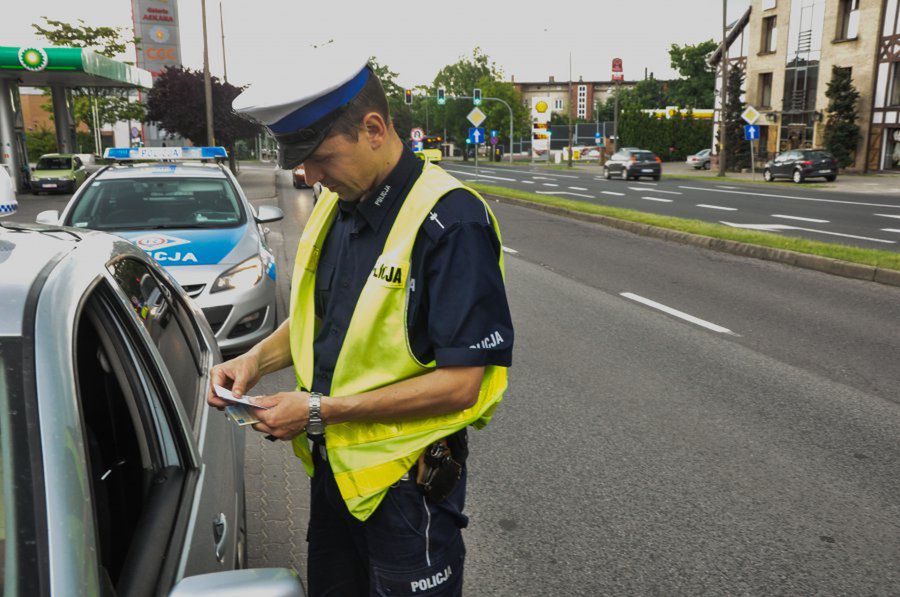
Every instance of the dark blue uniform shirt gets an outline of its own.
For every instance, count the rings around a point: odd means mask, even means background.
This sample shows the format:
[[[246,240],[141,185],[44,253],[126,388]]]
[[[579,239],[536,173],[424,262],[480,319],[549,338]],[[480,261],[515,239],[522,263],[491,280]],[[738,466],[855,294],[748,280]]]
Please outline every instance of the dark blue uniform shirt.
[[[502,249],[483,204],[469,191],[457,189],[441,198],[418,232],[411,257],[410,290],[407,322],[412,350],[420,361],[426,363],[435,360],[438,367],[459,366],[511,365],[513,331],[507,299],[498,261]],[[315,295],[316,313],[323,321],[314,343],[314,377],[312,390],[329,395],[335,365],[358,298],[373,269],[406,196],[421,173],[424,163],[408,149],[404,149],[401,159],[382,185],[359,203],[340,201],[336,219],[324,242],[317,269]]]

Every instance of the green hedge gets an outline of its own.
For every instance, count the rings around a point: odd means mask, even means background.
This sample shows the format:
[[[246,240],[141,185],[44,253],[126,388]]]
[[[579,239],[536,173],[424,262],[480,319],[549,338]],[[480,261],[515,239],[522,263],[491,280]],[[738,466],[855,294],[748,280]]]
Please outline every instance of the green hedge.
[[[686,157],[711,146],[713,121],[705,119],[703,120],[677,115],[671,118],[658,118],[627,107],[621,114],[619,126],[621,140],[619,147],[637,147],[651,151],[665,161],[683,161]]]

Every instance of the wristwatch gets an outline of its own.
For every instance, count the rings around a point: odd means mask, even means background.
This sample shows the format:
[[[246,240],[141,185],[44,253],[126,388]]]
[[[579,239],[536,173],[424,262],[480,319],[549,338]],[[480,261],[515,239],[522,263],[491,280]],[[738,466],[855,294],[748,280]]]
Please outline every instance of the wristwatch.
[[[313,437],[320,437],[324,434],[325,428],[325,424],[321,417],[321,406],[322,394],[315,392],[309,393],[308,406],[309,410],[308,423],[306,429],[307,435]]]

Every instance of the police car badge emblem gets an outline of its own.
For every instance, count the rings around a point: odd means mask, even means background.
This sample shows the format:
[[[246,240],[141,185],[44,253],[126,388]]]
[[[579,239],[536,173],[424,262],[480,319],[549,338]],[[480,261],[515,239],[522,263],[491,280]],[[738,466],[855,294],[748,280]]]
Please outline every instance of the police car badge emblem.
[[[133,242],[140,248],[146,251],[155,251],[169,248],[189,243],[190,241],[163,234],[154,233],[149,234],[133,239]]]

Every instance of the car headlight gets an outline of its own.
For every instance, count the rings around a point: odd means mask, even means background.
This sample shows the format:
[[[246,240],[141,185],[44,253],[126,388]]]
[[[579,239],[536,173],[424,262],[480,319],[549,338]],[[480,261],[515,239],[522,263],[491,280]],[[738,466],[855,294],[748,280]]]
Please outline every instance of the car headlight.
[[[231,268],[217,278],[209,292],[213,293],[230,289],[249,289],[259,283],[263,275],[263,265],[259,256],[255,256]]]

